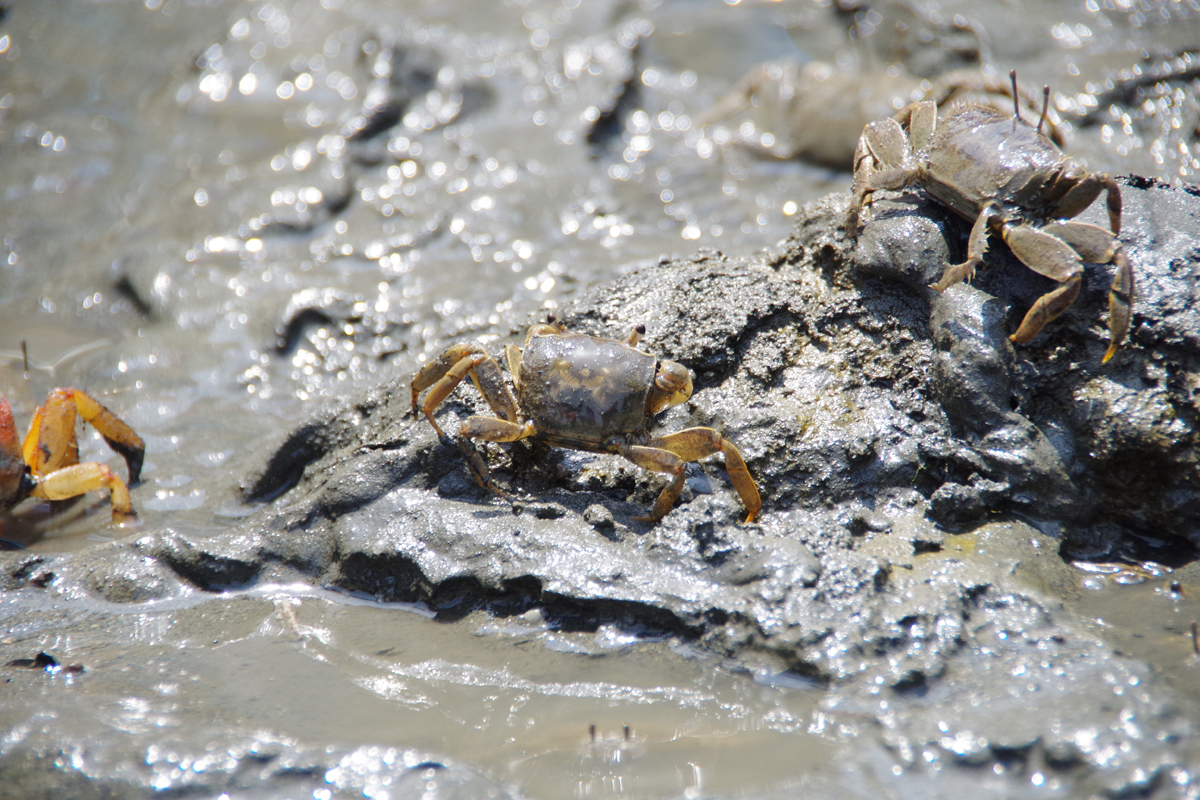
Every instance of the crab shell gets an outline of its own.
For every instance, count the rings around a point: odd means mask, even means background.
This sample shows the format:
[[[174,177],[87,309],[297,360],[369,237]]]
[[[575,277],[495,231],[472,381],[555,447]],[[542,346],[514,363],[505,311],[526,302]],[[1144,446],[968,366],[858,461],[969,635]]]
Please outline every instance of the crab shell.
[[[535,329],[529,335],[521,359],[518,374],[518,397],[520,412],[535,424],[540,438],[557,446],[593,451],[609,451],[605,444],[611,437],[633,434],[644,430],[651,416],[663,409],[688,400],[693,390],[688,370],[675,362],[663,361],[619,341],[574,333],[549,333]]]
[[[1092,177],[1082,164],[1067,156],[1051,141],[1027,124],[1014,125],[1012,116],[984,106],[964,105],[938,124],[926,148],[928,155],[920,181],[927,191],[968,221],[974,221],[989,201],[997,201],[1009,210],[1026,210],[1034,214],[1063,218],[1073,217],[1085,210],[1099,194],[1102,185],[1095,183],[1095,192],[1080,189]],[[1064,200],[1073,189],[1077,198],[1063,205]],[[1119,213],[1112,224],[1119,230]]]

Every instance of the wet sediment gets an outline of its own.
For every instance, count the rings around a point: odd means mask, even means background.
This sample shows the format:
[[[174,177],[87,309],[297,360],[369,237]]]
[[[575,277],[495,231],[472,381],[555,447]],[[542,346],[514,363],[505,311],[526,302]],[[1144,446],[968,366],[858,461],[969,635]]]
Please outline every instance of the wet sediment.
[[[677,507],[658,525],[639,524],[664,480],[619,459],[515,444],[481,446],[494,478],[516,500],[501,501],[472,482],[459,448],[410,412],[409,377],[342,401],[296,429],[243,483],[244,499],[258,508],[230,534],[207,538],[165,531],[71,555],[2,554],[4,590],[49,597],[86,596],[121,605],[293,580],[383,601],[422,604],[447,622],[479,610],[503,619],[535,611],[553,628],[587,631],[609,626],[647,636],[672,637],[753,672],[797,676],[825,692],[816,732],[842,740],[839,775],[894,764],[914,795],[947,796],[984,773],[999,796],[1025,796],[1049,782],[1063,793],[1168,796],[1192,786],[1194,724],[1177,693],[1142,660],[1118,652],[1061,603],[1076,584],[1069,560],[1189,563],[1200,540],[1196,431],[1200,330],[1194,297],[1196,195],[1134,179],[1125,182],[1124,243],[1137,272],[1138,294],[1129,342],[1103,366],[1108,267],[1090,265],[1079,300],[1031,343],[1014,347],[1006,337],[1049,284],[995,246],[975,284],[930,291],[944,263],[962,261],[966,227],[914,193],[876,202],[856,242],[844,228],[848,198],[836,194],[805,207],[792,237],[755,256],[734,258],[711,250],[654,265],[593,290],[558,314],[571,329],[620,339],[638,322],[649,330],[643,348],[691,368],[697,388],[692,400],[661,415],[659,431],[715,426],[742,451],[764,497],[758,523],[741,525],[742,508],[717,461],[689,467],[687,487]],[[488,408],[466,382],[439,410],[444,425]],[[108,778],[133,790],[149,778],[123,778],[114,766]],[[519,343],[523,319],[512,319],[511,341]],[[64,631],[86,623],[65,615]]]

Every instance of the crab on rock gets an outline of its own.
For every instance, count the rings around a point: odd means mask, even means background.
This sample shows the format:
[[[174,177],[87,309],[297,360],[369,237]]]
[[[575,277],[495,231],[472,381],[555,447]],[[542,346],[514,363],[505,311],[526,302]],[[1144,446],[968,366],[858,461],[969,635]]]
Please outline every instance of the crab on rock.
[[[506,349],[506,361],[516,389],[515,396],[502,379],[498,364],[476,343],[454,345],[418,371],[412,382],[412,412],[416,416],[420,392],[429,389],[421,409],[439,436],[444,436],[432,414],[468,374],[497,417],[471,416],[460,426],[461,437],[501,443],[529,438],[562,448],[618,454],[641,467],[672,476],[648,516],[636,519],[654,524],[669,512],[683,489],[685,464],[721,452],[730,478],[747,511],[747,523],[755,519],[761,507],[759,492],[737,448],[712,428],[698,427],[656,437],[649,435],[650,419],[664,409],[686,401],[692,394],[691,373],[679,363],[659,359],[635,348],[646,328],[639,324],[625,342],[569,332],[552,314],[545,323],[530,327],[523,351],[510,344]],[[473,475],[484,487],[496,492],[482,458],[468,459]]]
[[[1109,292],[1109,346],[1103,359],[1106,363],[1123,343],[1130,325],[1134,291],[1133,271],[1119,241],[1121,198],[1118,184],[1108,175],[1088,172],[1082,165],[1068,157],[1042,133],[1050,92],[1046,89],[1041,120],[1035,128],[1024,121],[1016,109],[1012,117],[987,106],[965,104],[956,107],[938,124],[936,107],[930,102],[913,103],[895,116],[866,125],[855,158],[855,190],[851,205],[850,231],[857,232],[859,214],[873,191],[897,190],[915,183],[972,224],[965,263],[947,266],[941,279],[931,287],[941,292],[957,282],[972,279],[986,252],[989,233],[997,233],[1020,261],[1033,271],[1057,281],[1060,285],[1037,299],[1010,340],[1021,344],[1030,340],[1074,302],[1081,288],[1083,263],[1113,263],[1117,270]],[[1070,220],[1090,206],[1104,190],[1111,233],[1095,225]]]
[[[138,483],[144,455],[144,442],[127,424],[90,396],[78,389],[58,388],[50,392],[44,405],[37,408],[26,437],[19,444],[11,409],[6,399],[0,396],[0,511],[5,511],[28,497],[50,500],[66,500],[103,487],[109,490],[113,521],[119,523],[136,518],[126,484],[106,465],[93,462],[79,463],[76,433],[76,412],[99,432],[112,449],[125,458],[131,485]]]

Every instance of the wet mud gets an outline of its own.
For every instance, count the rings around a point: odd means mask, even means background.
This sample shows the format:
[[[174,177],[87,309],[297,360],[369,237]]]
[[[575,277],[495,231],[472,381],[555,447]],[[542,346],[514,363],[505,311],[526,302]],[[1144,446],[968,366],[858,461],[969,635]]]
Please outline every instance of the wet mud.
[[[500,500],[473,483],[459,448],[412,414],[408,377],[342,401],[291,432],[244,482],[244,500],[256,507],[230,534],[215,538],[157,532],[76,556],[7,554],[6,591],[92,596],[110,603],[300,582],[388,603],[417,604],[447,623],[480,613],[502,621],[533,615],[550,630],[591,633],[607,629],[684,644],[741,669],[807,682],[823,695],[817,725],[825,731],[854,730],[833,767],[814,771],[824,781],[878,768],[882,747],[907,793],[946,797],[983,773],[1000,796],[1119,794],[1166,795],[1189,786],[1194,722],[1176,688],[1137,658],[1117,651],[1061,602],[1078,574],[1067,561],[1190,563],[1197,543],[1195,395],[1197,313],[1188,301],[1197,254],[1189,237],[1200,201],[1187,191],[1130,180],[1123,188],[1128,251],[1137,268],[1139,293],[1130,341],[1104,366],[1106,274],[1097,266],[1078,302],[1030,344],[1014,347],[1006,337],[1045,282],[999,253],[976,283],[937,294],[923,285],[936,265],[961,256],[966,226],[913,193],[878,203],[857,243],[844,230],[848,196],[835,195],[805,207],[795,235],[758,255],[732,258],[713,251],[664,262],[592,291],[558,312],[571,329],[609,336],[645,323],[647,349],[685,364],[698,379],[693,399],[661,415],[661,430],[714,424],[742,450],[764,496],[758,523],[739,525],[741,507],[717,462],[689,467],[687,488],[676,508],[657,526],[638,522],[663,480],[613,457],[511,444],[482,446],[494,479],[516,500]],[[466,382],[439,412],[444,426],[487,407]],[[1186,659],[1192,646],[1180,635],[1177,658]]]
[[[132,490],[140,521],[117,528],[101,492],[63,506],[25,502],[1,522],[0,659],[0,797],[252,796],[257,797],[1198,797],[1194,671],[1200,667],[1197,260],[1197,78],[1194,2],[1029,4],[1021,21],[1004,5],[968,2],[913,9],[894,3],[415,3],[177,0],[101,4],[51,0],[0,12],[0,179],[5,205],[0,262],[0,388],[23,423],[53,385],[86,388],[147,440],[144,480]],[[1135,269],[1137,294],[1129,340],[1106,365],[1108,265],[1087,265],[1080,298],[1027,345],[1007,339],[1051,282],[1024,268],[996,241],[972,284],[931,291],[945,264],[964,260],[968,226],[917,190],[878,193],[858,235],[846,229],[851,174],[839,166],[862,126],[820,93],[798,114],[760,104],[704,126],[700,121],[749,71],[781,61],[863,81],[880,74],[931,81],[962,68],[994,78],[1019,65],[1023,88],[1048,84],[1065,151],[1122,178],[1122,243]],[[666,480],[617,457],[523,443],[461,445],[458,422],[491,411],[468,380],[436,411],[448,441],[411,410],[411,376],[448,346],[474,338],[496,358],[551,310],[574,331],[621,339],[643,323],[642,349],[691,369],[695,395],[655,418],[655,433],[710,426],[738,446],[763,496],[762,516],[751,525],[718,455],[688,465],[682,498],[658,525],[641,523]],[[82,456],[125,469],[97,435],[83,434]],[[482,458],[506,500],[478,486],[466,459]],[[1079,219],[1107,226],[1101,203]]]

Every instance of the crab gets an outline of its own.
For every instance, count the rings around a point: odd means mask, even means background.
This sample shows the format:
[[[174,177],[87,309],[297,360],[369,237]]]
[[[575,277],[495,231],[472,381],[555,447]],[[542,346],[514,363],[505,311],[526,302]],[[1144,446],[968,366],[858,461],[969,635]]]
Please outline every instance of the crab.
[[[498,364],[476,343],[455,344],[420,370],[412,380],[412,414],[416,417],[420,392],[429,389],[420,408],[440,438],[446,438],[434,417],[434,412],[468,374],[497,417],[471,416],[461,424],[460,437],[500,443],[529,439],[562,448],[617,454],[641,467],[672,476],[648,515],[636,520],[655,524],[669,512],[683,489],[685,464],[721,452],[731,481],[747,511],[746,523],[755,520],[761,507],[759,492],[738,449],[713,428],[697,427],[661,436],[650,436],[650,420],[662,410],[686,401],[692,394],[692,376],[682,364],[659,359],[636,348],[646,329],[638,324],[624,342],[571,332],[551,314],[545,323],[530,327],[523,351],[510,344],[504,354],[517,394],[503,381]],[[480,456],[467,460],[474,477],[483,487],[498,493]]]
[[[50,500],[66,500],[104,487],[109,490],[113,522],[120,524],[137,519],[127,486],[107,465],[91,462],[79,463],[75,425],[76,413],[98,430],[110,447],[126,460],[131,486],[139,481],[144,455],[144,442],[127,424],[89,395],[77,389],[58,387],[49,393],[44,405],[37,408],[26,437],[19,443],[11,409],[6,399],[0,395],[0,511],[6,511],[28,497]]]
[[[1134,296],[1134,274],[1117,236],[1120,232],[1121,194],[1115,180],[1104,173],[1089,173],[1083,165],[1067,156],[1042,133],[1050,92],[1045,88],[1042,115],[1036,127],[1025,122],[1015,106],[1011,117],[990,107],[973,104],[956,105],[939,124],[935,105],[929,101],[911,104],[894,117],[871,122],[863,130],[855,160],[855,189],[850,211],[849,230],[857,232],[859,216],[870,195],[879,190],[898,190],[915,183],[964,219],[972,222],[966,262],[946,266],[941,279],[930,287],[940,292],[959,282],[972,279],[987,250],[988,233],[998,234],[1017,258],[1030,269],[1060,284],[1037,299],[1010,338],[1014,343],[1027,343],[1074,302],[1081,288],[1083,263],[1115,264],[1116,273],[1109,291],[1109,345],[1102,362],[1107,362],[1117,351],[1128,333]],[[1089,207],[1105,191],[1110,229],[1070,220]]]

